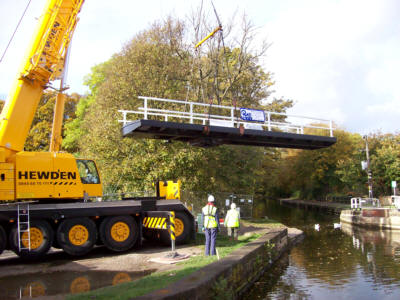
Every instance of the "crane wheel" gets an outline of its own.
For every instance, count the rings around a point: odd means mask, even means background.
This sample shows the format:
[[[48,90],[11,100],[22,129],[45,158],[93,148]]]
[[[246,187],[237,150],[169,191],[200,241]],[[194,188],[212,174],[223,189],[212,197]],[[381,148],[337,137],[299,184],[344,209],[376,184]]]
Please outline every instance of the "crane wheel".
[[[6,233],[3,227],[0,224],[0,254],[4,251],[7,245],[7,238]]]
[[[106,217],[102,222],[99,229],[100,233],[100,238],[104,245],[109,249],[113,251],[119,252],[128,250],[134,246],[137,241],[139,234],[139,228],[137,223],[133,217],[127,215],[121,216]]]
[[[62,221],[57,230],[57,242],[65,252],[71,255],[78,256],[87,254],[94,246],[96,242],[97,238],[97,230],[96,225],[91,219],[87,218],[75,218],[71,219],[66,219]]]
[[[36,259],[41,257],[46,254],[49,250],[53,243],[54,236],[54,232],[52,228],[48,222],[43,220],[31,220],[30,225],[29,236],[28,232],[24,232],[20,233],[21,248],[19,247],[18,242],[18,227],[16,223],[11,229],[9,239],[10,246],[13,251],[22,258],[29,259]]]
[[[177,245],[186,243],[190,236],[192,226],[187,215],[184,213],[180,212],[176,212],[175,215],[175,232],[176,240],[175,240]],[[171,244],[170,233],[169,229],[167,230],[162,230],[161,233],[161,239],[164,245],[169,245]]]

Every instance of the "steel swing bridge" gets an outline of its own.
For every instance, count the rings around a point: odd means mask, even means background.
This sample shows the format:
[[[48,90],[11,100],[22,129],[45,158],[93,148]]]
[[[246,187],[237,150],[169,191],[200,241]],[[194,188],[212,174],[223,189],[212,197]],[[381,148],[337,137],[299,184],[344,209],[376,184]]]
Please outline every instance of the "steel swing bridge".
[[[176,100],[139,96],[144,105],[135,110],[119,110],[123,118],[117,121],[123,124],[122,131],[124,137],[157,139],[186,142],[194,146],[207,147],[222,145],[242,145],[302,149],[319,149],[331,146],[336,143],[336,139],[333,135],[333,124],[331,120],[319,119],[274,112],[247,109],[230,106],[216,105]],[[264,118],[259,118],[255,121],[251,118],[251,114],[264,116]],[[165,109],[166,105],[170,109]]]

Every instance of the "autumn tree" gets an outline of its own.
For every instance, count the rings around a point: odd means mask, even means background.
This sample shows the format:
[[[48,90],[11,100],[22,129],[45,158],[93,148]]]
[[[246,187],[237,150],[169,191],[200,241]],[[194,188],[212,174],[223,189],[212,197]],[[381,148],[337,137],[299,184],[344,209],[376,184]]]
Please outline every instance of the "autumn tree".
[[[190,49],[191,45],[185,41],[186,26],[183,22],[169,18],[165,22],[153,24],[149,29],[138,34],[118,53],[113,56],[108,62],[93,69],[87,82],[92,85],[88,103],[82,113],[77,113],[80,125],[74,128],[70,127],[73,133],[78,128],[78,138],[72,140],[79,141],[79,150],[82,155],[95,158],[99,164],[107,191],[126,191],[150,189],[153,181],[159,179],[182,179],[185,188],[192,190],[250,192],[255,191],[260,181],[256,180],[254,174],[256,170],[260,173],[260,163],[268,154],[261,148],[236,147],[226,146],[209,149],[192,147],[182,143],[165,143],[164,141],[123,139],[120,132],[121,125],[116,121],[121,118],[117,109],[135,109],[142,104],[137,97],[142,95],[176,99],[186,99],[189,83],[190,100],[197,100],[190,97],[199,89],[192,77],[193,53]],[[241,62],[250,64],[242,67],[243,76],[238,76],[232,89],[241,89],[244,104],[260,106],[260,101],[269,98],[270,77],[258,64],[252,53],[236,49],[227,49],[224,54],[237,58],[231,60],[239,61],[238,56],[249,58]],[[267,103],[271,109],[275,108],[282,111],[291,106],[291,102],[280,100]],[[203,56],[205,64],[212,63],[204,52]],[[227,73],[220,72],[221,80],[226,80]],[[226,101],[231,105],[232,97],[230,93]]]
[[[377,195],[389,195],[392,193],[391,186],[391,181],[395,181],[400,182],[400,134],[382,134],[379,136],[379,147],[375,148],[371,156],[371,167],[373,178],[373,183],[374,193]],[[377,136],[372,135],[372,139],[377,139]]]
[[[297,192],[299,197],[307,199],[324,199],[328,195],[343,195],[348,192],[352,192],[354,187],[360,188],[358,179],[360,179],[361,173],[361,164],[357,165],[358,161],[354,161],[354,157],[359,155],[360,146],[362,145],[362,139],[360,135],[348,133],[343,130],[335,130],[335,136],[337,139],[337,143],[330,147],[318,150],[298,150],[289,152],[282,164],[282,171],[285,175],[281,182],[281,189],[286,190],[290,194]]]
[[[110,60],[92,67],[92,73],[86,76],[84,80],[84,84],[89,87],[91,93],[80,98],[80,99],[76,106],[75,117],[65,124],[65,136],[62,142],[63,149],[64,149],[72,153],[78,153],[80,150],[79,145],[79,141],[84,138],[84,136],[88,134],[88,129],[83,126],[83,123],[90,106],[94,101],[96,97],[99,86],[104,82],[106,74],[105,70],[112,59]]]
[[[54,110],[54,106],[57,93],[53,91],[46,91],[42,96],[38,105],[38,107],[33,120],[32,125],[25,143],[24,151],[49,151],[50,140],[51,134]],[[67,95],[64,110],[64,127],[75,118],[75,113],[76,105],[80,98],[79,94]]]

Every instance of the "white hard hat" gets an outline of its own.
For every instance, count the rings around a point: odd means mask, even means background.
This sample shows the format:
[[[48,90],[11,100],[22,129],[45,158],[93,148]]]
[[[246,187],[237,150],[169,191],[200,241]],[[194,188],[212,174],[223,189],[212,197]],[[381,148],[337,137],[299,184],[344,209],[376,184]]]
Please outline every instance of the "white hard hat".
[[[208,202],[214,202],[215,200],[214,196],[213,195],[209,195],[208,198]]]
[[[236,204],[234,203],[231,204],[231,209],[236,209]]]

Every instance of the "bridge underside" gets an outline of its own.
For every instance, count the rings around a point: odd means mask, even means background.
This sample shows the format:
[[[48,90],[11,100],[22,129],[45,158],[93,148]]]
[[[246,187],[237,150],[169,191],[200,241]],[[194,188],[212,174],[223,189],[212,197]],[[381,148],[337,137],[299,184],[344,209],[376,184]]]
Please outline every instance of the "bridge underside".
[[[140,138],[161,139],[171,141],[177,141],[186,142],[194,146],[207,147],[222,145],[239,145],[286,148],[305,149],[313,150],[328,147],[336,143],[336,138],[323,136],[300,134],[272,131],[268,131],[215,126],[208,126],[196,124],[190,124],[149,120],[138,120],[125,125],[122,129],[122,133],[124,137]]]

